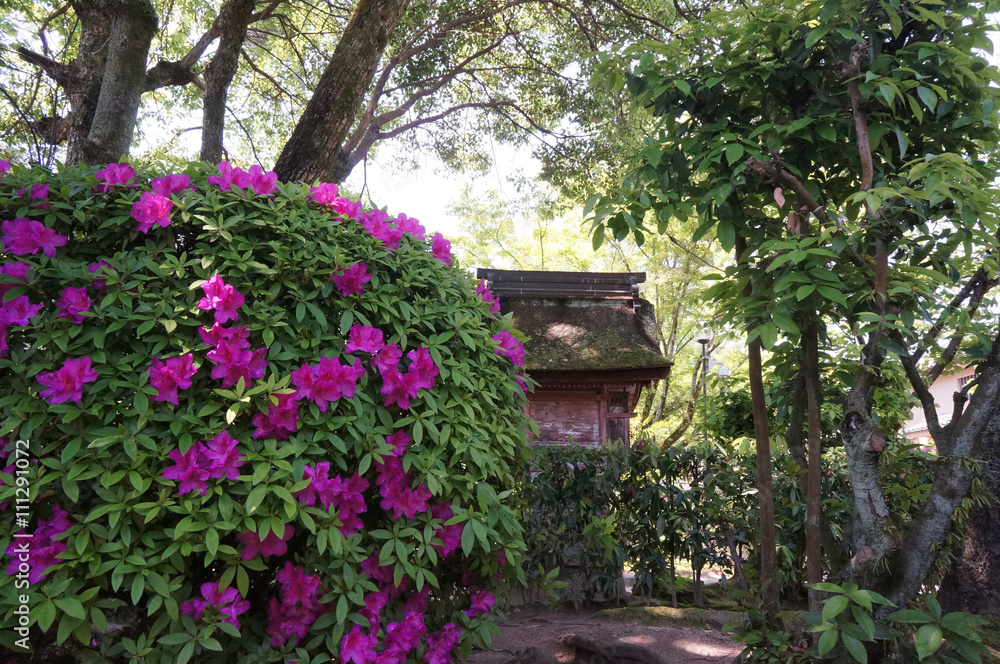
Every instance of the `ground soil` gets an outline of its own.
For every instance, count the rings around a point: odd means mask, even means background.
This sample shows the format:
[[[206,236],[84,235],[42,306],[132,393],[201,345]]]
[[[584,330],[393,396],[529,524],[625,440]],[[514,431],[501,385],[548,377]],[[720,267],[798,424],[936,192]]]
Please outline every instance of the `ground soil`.
[[[658,655],[660,663],[667,664],[690,662],[704,664],[732,664],[741,650],[720,627],[733,616],[724,613],[703,611],[699,614],[685,614],[682,619],[669,613],[671,609],[651,610],[637,607],[613,610],[583,609],[549,610],[543,607],[517,607],[508,613],[505,620],[499,621],[500,635],[495,637],[491,651],[474,651],[467,660],[468,664],[505,664],[521,657],[532,647],[550,653],[562,664],[573,661],[576,654],[573,648],[560,644],[560,636],[574,634],[602,644],[632,644],[644,646]]]

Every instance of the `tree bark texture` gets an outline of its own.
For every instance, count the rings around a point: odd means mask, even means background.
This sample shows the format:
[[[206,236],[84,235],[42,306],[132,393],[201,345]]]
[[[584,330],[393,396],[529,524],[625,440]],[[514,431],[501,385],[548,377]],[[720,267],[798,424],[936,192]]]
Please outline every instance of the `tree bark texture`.
[[[218,30],[220,38],[216,52],[204,71],[205,87],[203,107],[201,159],[213,163],[221,161],[223,153],[223,142],[227,96],[229,87],[238,69],[240,54],[257,0],[229,0],[224,4],[214,25]]]
[[[941,583],[938,598],[945,611],[963,611],[979,615],[1000,616],[1000,510],[997,505],[1000,500],[1000,413],[996,413],[982,436],[983,459],[982,480],[995,504],[974,508],[963,542],[962,550],[958,553],[950,570]]]
[[[821,430],[819,401],[817,397],[819,379],[818,329],[815,322],[811,322],[804,331],[803,336],[805,361],[805,381],[807,404],[807,426],[808,452],[806,542],[806,584],[820,583],[823,579],[820,520],[821,516]],[[820,590],[808,587],[809,611],[820,611],[822,598]]]
[[[114,162],[129,152],[141,96],[145,88],[146,66],[151,41],[158,28],[157,14],[150,0],[78,0],[72,3],[81,24],[80,54],[72,65],[81,74],[70,100],[77,101],[80,106],[74,107],[68,161],[95,164]]]
[[[280,180],[311,182],[320,180],[337,182],[338,160],[342,160],[341,146],[353,123],[391,35],[408,5],[409,0],[359,0],[352,16],[311,99],[277,161],[274,170]]]

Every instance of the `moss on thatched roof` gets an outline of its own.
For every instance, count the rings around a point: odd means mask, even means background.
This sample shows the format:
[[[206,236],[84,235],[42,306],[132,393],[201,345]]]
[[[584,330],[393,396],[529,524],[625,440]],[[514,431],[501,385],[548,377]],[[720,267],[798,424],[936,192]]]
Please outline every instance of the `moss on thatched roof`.
[[[534,370],[606,370],[639,369],[670,366],[669,362],[661,355],[655,339],[656,324],[652,304],[642,299],[639,314],[634,313],[632,299],[552,298],[510,296],[501,298],[502,311],[513,313],[515,327],[530,337],[526,344],[525,368],[529,373]]]

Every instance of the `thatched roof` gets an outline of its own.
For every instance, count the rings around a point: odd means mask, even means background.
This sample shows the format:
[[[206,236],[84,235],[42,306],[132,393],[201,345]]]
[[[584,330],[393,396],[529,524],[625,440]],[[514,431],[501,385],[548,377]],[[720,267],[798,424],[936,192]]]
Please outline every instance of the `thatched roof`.
[[[525,345],[525,367],[529,374],[533,371],[592,371],[665,368],[671,364],[661,355],[655,339],[656,324],[652,304],[639,298],[639,313],[633,312],[633,299],[610,299],[575,297],[559,298],[511,295],[501,298],[501,311],[512,312],[515,326],[531,338]]]

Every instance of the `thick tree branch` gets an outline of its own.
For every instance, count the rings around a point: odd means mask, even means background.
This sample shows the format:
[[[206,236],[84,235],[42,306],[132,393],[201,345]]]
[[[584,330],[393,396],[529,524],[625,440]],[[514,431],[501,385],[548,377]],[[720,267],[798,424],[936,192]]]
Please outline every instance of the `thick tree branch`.
[[[71,68],[67,65],[58,62],[40,54],[35,53],[24,47],[18,47],[16,50],[20,58],[26,62],[40,68],[57,84],[64,89],[67,90],[72,89],[74,81]]]
[[[213,24],[219,33],[220,39],[217,50],[205,71],[205,92],[203,104],[202,139],[200,158],[211,163],[221,160],[223,149],[223,139],[226,103],[229,87],[237,71],[240,55],[256,0],[227,0]]]
[[[821,223],[829,225],[831,221],[825,209],[808,191],[800,180],[784,169],[782,163],[775,161],[766,163],[750,156],[747,160],[747,167],[778,185],[792,190],[796,195],[800,204],[814,214]]]

